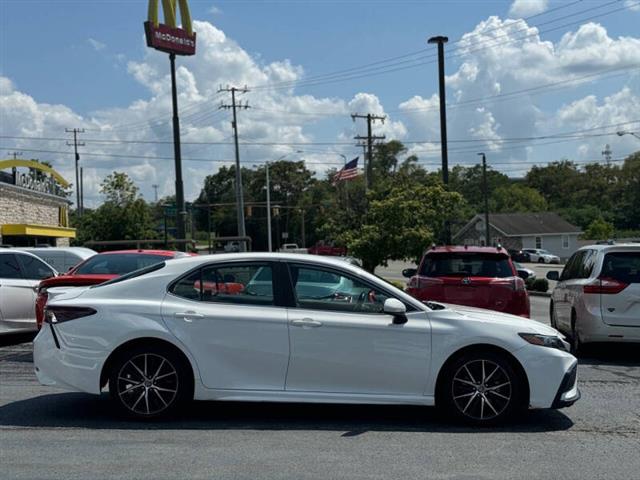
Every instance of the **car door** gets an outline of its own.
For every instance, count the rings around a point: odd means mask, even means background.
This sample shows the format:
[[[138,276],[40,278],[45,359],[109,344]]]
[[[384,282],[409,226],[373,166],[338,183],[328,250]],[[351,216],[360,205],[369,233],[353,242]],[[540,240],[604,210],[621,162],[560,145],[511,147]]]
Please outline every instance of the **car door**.
[[[210,264],[189,273],[172,284],[162,304],[163,318],[171,331],[191,352],[196,360],[204,387],[214,389],[284,390],[286,370],[289,357],[289,345],[286,308],[282,304],[278,288],[274,279],[280,268],[277,262],[233,262],[226,264]],[[252,289],[250,283],[258,274],[260,278],[260,289]]]
[[[35,294],[34,287],[38,282],[24,278],[23,272],[18,257],[18,253],[5,253],[0,255],[0,314],[6,330],[30,330],[36,328],[35,317]]]
[[[571,327],[571,300],[570,296],[572,291],[572,285],[576,278],[584,253],[583,251],[578,251],[571,256],[561,274],[556,287],[552,295],[558,327],[565,332],[569,332]]]
[[[288,309],[289,333],[291,351],[285,389],[291,391],[354,394],[420,395],[424,392],[430,357],[430,326],[425,311],[408,311],[406,324],[393,324],[393,317],[382,312],[382,306],[389,293],[342,270],[292,262],[290,270],[294,306]]]

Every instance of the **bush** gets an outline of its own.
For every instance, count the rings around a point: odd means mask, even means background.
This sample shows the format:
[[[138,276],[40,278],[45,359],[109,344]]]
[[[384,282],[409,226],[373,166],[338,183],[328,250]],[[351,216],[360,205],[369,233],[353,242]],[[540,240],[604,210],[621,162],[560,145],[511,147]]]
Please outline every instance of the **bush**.
[[[406,285],[404,282],[396,280],[384,279],[388,282],[397,288],[403,291],[405,290]]]
[[[549,283],[547,279],[543,278],[537,278],[535,279],[527,279],[526,284],[526,288],[529,290],[539,292],[547,292],[549,288]]]

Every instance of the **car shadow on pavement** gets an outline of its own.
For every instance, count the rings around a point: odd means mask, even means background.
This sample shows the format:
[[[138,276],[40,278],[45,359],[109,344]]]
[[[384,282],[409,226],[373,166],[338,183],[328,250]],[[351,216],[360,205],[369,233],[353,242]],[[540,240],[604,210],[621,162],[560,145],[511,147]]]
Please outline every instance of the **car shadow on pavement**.
[[[579,363],[582,365],[608,365],[631,366],[640,366],[640,343],[611,343],[607,344],[594,343],[585,345],[579,356]]]
[[[487,430],[453,423],[442,416],[441,412],[435,408],[414,406],[398,406],[344,405],[198,401],[186,408],[185,412],[169,420],[147,421],[127,420],[118,413],[110,402],[107,394],[96,396],[78,393],[61,393],[40,396],[7,404],[0,408],[0,426],[20,427],[154,430],[158,429],[205,430],[317,430],[342,432],[343,437],[356,436],[370,431],[411,432],[441,432],[458,433],[481,432]],[[559,410],[532,410],[507,425],[496,427],[493,431],[512,432],[542,432],[567,430],[573,426],[572,420]]]

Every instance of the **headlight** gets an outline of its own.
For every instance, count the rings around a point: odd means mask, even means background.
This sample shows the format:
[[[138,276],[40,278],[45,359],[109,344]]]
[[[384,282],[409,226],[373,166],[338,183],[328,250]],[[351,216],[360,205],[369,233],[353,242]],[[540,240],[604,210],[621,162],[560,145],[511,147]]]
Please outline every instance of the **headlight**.
[[[519,336],[529,343],[532,344],[551,348],[555,348],[563,351],[570,352],[570,348],[569,344],[557,336],[553,336],[530,333],[519,333]]]

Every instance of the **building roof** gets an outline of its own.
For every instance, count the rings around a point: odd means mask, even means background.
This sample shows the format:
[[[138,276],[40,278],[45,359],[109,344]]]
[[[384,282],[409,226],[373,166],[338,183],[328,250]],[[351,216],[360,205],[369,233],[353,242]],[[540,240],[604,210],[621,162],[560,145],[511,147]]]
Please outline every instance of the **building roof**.
[[[540,213],[523,213],[489,214],[489,221],[490,225],[507,237],[538,235],[571,234],[582,234],[581,229],[565,220],[557,214],[552,212],[542,212]],[[483,215],[477,215],[453,237],[458,238],[470,228],[477,223],[478,220],[482,221]]]

